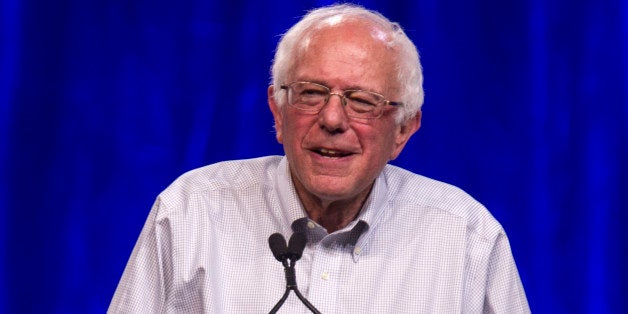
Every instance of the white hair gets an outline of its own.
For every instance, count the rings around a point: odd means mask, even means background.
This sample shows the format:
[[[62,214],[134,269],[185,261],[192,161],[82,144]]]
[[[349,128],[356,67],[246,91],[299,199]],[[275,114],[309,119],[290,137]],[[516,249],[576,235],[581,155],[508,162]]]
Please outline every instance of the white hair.
[[[276,88],[285,84],[290,71],[294,66],[300,50],[306,47],[312,32],[327,26],[333,26],[349,20],[364,20],[371,23],[374,27],[373,37],[384,42],[388,46],[398,48],[397,70],[396,68],[398,86],[401,93],[399,100],[404,104],[396,117],[398,123],[404,122],[414,117],[421,108],[424,102],[423,75],[418,50],[399,25],[389,20],[378,12],[368,10],[360,6],[348,4],[339,4],[315,9],[309,12],[283,35],[277,47],[271,70],[271,81],[275,87],[273,97],[280,106],[284,104],[283,89]]]

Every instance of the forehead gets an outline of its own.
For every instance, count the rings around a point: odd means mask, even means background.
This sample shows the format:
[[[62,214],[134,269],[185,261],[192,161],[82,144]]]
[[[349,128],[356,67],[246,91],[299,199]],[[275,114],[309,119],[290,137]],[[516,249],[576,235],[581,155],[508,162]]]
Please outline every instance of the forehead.
[[[394,46],[389,44],[388,35],[378,27],[370,23],[362,21],[346,21],[342,23],[328,24],[306,33],[296,54],[295,63],[290,75],[292,80],[313,80],[339,88],[358,87],[381,92],[393,90],[396,80],[392,79],[396,72],[397,62],[397,51]]]

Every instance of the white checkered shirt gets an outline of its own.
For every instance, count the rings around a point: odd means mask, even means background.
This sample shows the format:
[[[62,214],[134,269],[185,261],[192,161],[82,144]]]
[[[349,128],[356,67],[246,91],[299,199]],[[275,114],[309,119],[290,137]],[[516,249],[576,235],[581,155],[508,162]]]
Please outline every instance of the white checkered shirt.
[[[268,313],[286,290],[284,270],[268,248],[268,236],[278,231],[288,237],[295,231],[305,231],[308,241],[302,259],[296,263],[296,278],[300,292],[322,313],[526,313],[530,311],[506,235],[501,226],[483,206],[458,188],[388,165],[377,179],[369,197],[357,219],[346,227],[331,234],[319,225],[307,218],[293,187],[285,157],[271,156],[256,159],[224,162],[197,169],[185,174],[159,195],[137,242],[109,308],[110,313]],[[292,292],[278,313],[309,313],[307,309]]]

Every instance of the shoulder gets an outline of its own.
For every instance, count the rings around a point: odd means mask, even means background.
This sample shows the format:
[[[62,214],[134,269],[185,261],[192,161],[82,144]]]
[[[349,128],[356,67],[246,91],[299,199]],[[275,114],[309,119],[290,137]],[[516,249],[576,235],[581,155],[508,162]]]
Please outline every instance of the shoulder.
[[[463,190],[453,185],[426,177],[392,165],[387,165],[384,172],[389,191],[389,197],[393,207],[406,209],[414,215],[428,214],[452,218],[460,222],[461,226],[477,236],[492,242],[503,230],[501,225],[492,215],[487,208]]]
[[[193,195],[202,194],[208,194],[216,191],[227,190],[231,190],[235,192],[255,186],[265,185],[270,183],[281,160],[282,156],[268,156],[250,159],[224,161],[209,165],[189,171],[179,177],[159,195],[160,201],[165,202],[174,201],[189,197]]]

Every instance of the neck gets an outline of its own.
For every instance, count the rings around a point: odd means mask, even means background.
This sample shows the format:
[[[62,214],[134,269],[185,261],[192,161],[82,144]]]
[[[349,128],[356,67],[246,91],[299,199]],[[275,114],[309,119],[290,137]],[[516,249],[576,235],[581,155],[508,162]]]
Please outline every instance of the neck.
[[[315,221],[326,229],[329,234],[345,227],[357,217],[362,207],[369,195],[372,185],[361,193],[351,198],[343,200],[326,200],[304,191],[301,189],[297,189],[297,193],[309,218]]]

